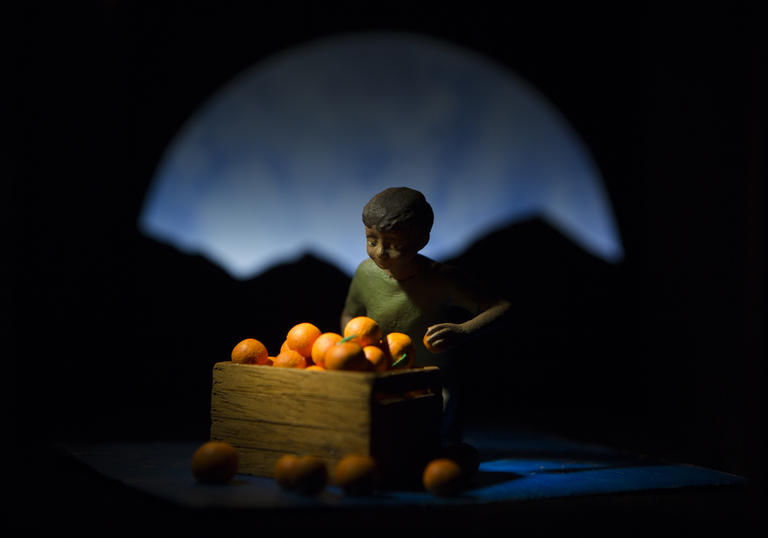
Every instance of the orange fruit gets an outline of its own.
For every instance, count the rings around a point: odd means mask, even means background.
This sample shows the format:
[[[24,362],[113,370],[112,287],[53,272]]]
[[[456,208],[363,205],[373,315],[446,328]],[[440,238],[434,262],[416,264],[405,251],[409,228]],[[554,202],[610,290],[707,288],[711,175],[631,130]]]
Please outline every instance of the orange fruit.
[[[371,494],[376,488],[378,479],[376,462],[371,456],[365,455],[350,454],[341,459],[334,470],[333,479],[334,484],[341,488],[347,495],[358,496]]]
[[[295,489],[295,467],[298,460],[298,456],[291,454],[285,454],[278,459],[274,468],[274,477],[275,479],[282,489],[289,491]]]
[[[211,484],[223,484],[229,482],[237,472],[238,468],[238,455],[236,449],[228,443],[220,441],[208,441],[197,448],[193,455],[191,463],[192,473],[199,482]]]
[[[327,332],[320,335],[315,341],[312,347],[311,354],[311,358],[316,365],[323,366],[324,364],[324,355],[328,348],[342,340],[342,336],[339,333]]]
[[[246,338],[238,343],[232,350],[230,359],[234,362],[244,364],[267,364],[268,352],[263,343],[258,340],[251,338]]]
[[[289,346],[287,341],[284,341],[281,346],[280,351],[281,352],[288,351],[286,350],[291,350],[290,346]]]
[[[324,461],[318,457],[307,455],[302,456],[286,455],[278,460],[275,467],[275,478],[282,488],[289,491],[295,491],[303,495],[310,496],[317,495],[326,485],[328,481],[328,472]]]
[[[305,368],[306,370],[319,371],[323,371],[327,370],[323,367],[318,365],[312,364],[314,365],[310,365]]]
[[[321,334],[320,329],[311,323],[304,322],[298,324],[291,328],[287,334],[286,339],[287,344],[290,349],[299,352],[304,358],[310,358],[313,345],[315,341]]]
[[[422,480],[425,489],[436,496],[449,496],[457,494],[462,489],[464,482],[464,477],[460,465],[454,460],[447,458],[437,458],[429,462],[423,471]]]
[[[428,343],[428,336],[426,332],[425,333],[423,339],[423,344],[426,349],[430,352],[436,354],[442,352],[439,350],[435,349],[432,345]]]
[[[409,368],[413,365],[415,350],[412,340],[406,333],[393,332],[386,335],[386,347],[392,361],[391,368]]]
[[[307,367],[307,362],[306,358],[296,351],[289,349],[280,353],[275,359],[273,363],[273,367],[294,368],[303,369]]]
[[[351,341],[344,342],[340,342],[330,347],[326,352],[324,356],[324,360],[325,368],[329,370],[344,370],[369,371],[373,369],[371,363],[367,360],[362,347],[358,343]]]
[[[476,448],[465,442],[457,442],[446,445],[441,451],[441,457],[449,458],[457,462],[467,474],[471,475],[478,471],[480,462],[480,455]]]
[[[363,347],[363,351],[367,360],[371,363],[375,371],[382,372],[388,369],[390,362],[389,357],[380,347],[372,345]]]
[[[353,339],[363,347],[377,344],[380,340],[382,336],[382,332],[381,328],[377,322],[371,318],[366,316],[358,316],[348,321],[344,329],[344,338],[348,338]]]

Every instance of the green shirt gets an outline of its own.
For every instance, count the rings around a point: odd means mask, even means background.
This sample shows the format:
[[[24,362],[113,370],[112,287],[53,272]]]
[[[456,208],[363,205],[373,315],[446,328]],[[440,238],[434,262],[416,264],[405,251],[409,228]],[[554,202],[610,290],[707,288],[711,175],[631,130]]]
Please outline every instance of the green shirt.
[[[377,321],[385,335],[390,332],[401,332],[409,335],[413,341],[416,351],[414,364],[418,366],[439,365],[445,354],[434,355],[423,346],[423,338],[428,327],[440,323],[462,323],[482,312],[483,300],[466,278],[459,270],[422,256],[426,262],[415,276],[399,282],[381,269],[369,257],[358,266],[351,282],[345,305],[346,312],[353,316],[367,316]]]

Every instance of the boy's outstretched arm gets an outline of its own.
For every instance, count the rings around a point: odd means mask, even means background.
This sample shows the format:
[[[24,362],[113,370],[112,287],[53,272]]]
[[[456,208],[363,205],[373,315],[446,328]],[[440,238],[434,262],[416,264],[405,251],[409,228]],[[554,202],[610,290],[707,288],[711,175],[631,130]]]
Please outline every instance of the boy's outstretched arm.
[[[503,318],[510,308],[511,304],[507,299],[499,299],[475,317],[463,323],[442,323],[430,326],[426,333],[426,340],[436,353],[443,352],[459,345],[469,339],[474,338],[498,328]]]

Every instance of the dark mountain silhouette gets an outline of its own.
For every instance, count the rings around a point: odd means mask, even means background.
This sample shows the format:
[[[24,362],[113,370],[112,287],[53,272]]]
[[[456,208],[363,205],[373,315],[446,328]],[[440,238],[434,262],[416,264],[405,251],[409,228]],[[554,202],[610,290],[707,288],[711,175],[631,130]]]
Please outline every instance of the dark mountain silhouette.
[[[58,437],[142,438],[207,436],[211,368],[215,362],[228,359],[232,346],[245,337],[260,338],[275,356],[289,328],[301,321],[311,321],[324,330],[339,330],[339,319],[350,278],[334,266],[309,254],[276,266],[251,279],[238,281],[202,256],[190,255],[125,228],[115,237],[72,255],[71,274],[56,276],[77,291],[69,305],[30,326],[29,341],[35,341],[43,327],[65,356],[50,366],[47,387],[50,401],[40,402],[42,416]],[[502,228],[481,239],[450,262],[461,266],[488,286],[514,301],[508,327],[467,349],[467,377],[470,394],[469,413],[488,419],[543,420],[542,416],[566,405],[570,410],[604,404],[607,397],[616,400],[618,388],[625,395],[629,386],[606,382],[624,338],[622,299],[618,294],[621,269],[590,256],[542,220],[535,219]],[[57,288],[53,282],[43,282],[40,289]]]
[[[156,436],[157,432],[144,426],[152,422],[164,435],[177,431],[182,435],[207,435],[211,369],[215,362],[227,360],[234,345],[244,338],[253,337],[263,341],[272,355],[277,354],[288,330],[299,321],[311,321],[326,330],[338,330],[339,316],[349,280],[344,273],[310,255],[276,266],[255,278],[243,281],[236,280],[202,256],[190,256],[137,234],[133,239],[136,252],[136,295],[131,298],[131,313],[143,312],[143,325],[135,335],[141,347],[130,361],[133,367],[139,367],[137,385],[146,388],[135,401],[145,409],[145,422],[134,424],[138,434]],[[156,414],[164,416],[165,420],[157,420]]]
[[[578,246],[556,229],[540,218],[533,218],[500,228],[479,239],[461,254],[446,262],[457,265],[474,275],[476,279],[519,306],[517,312],[524,315],[520,322],[527,318],[558,320],[571,317],[575,312],[596,310],[597,304],[608,300],[619,271],[615,266],[591,255]]]
[[[481,367],[468,368],[467,373],[471,388],[470,411],[475,416],[533,426],[557,421],[559,426],[567,426],[574,413],[589,414],[604,412],[607,403],[616,407],[615,412],[629,412],[645,402],[642,394],[643,374],[630,377],[618,375],[635,352],[630,347],[637,322],[637,298],[628,293],[630,277],[621,263],[611,264],[588,253],[541,218],[533,218],[500,228],[483,237],[449,262],[463,268],[490,289],[511,300],[513,307],[506,325],[501,331],[472,346],[467,360],[481,363]]]
[[[67,268],[51,276],[44,271],[28,275],[31,289],[41,290],[40,295],[25,303],[22,341],[39,343],[42,338],[56,351],[57,359],[46,366],[44,381],[38,393],[47,397],[30,405],[29,411],[40,415],[33,421],[25,421],[32,430],[52,430],[55,437],[141,438],[207,436],[211,373],[213,363],[228,359],[233,346],[245,337],[260,338],[275,356],[289,328],[300,321],[312,321],[325,330],[339,330],[339,316],[350,279],[340,270],[310,255],[279,265],[250,280],[238,281],[202,256],[184,254],[175,248],[147,238],[134,229],[125,228],[107,241],[94,236],[88,248],[63,247],[62,258],[56,265]],[[67,305],[59,297],[67,295]]]

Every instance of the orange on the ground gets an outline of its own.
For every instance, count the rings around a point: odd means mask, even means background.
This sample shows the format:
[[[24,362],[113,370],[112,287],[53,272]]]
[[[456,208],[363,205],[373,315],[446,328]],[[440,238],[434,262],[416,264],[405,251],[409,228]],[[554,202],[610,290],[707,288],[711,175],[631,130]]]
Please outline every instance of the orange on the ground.
[[[422,480],[425,489],[436,496],[449,496],[457,494],[462,488],[464,475],[460,466],[456,461],[448,458],[437,458],[429,462],[423,471]]]
[[[370,455],[364,455],[350,454],[341,459],[334,470],[333,477],[334,484],[341,488],[346,494],[354,496],[369,495],[376,489],[378,478],[376,461]]]
[[[199,482],[210,484],[223,484],[229,482],[234,476],[238,469],[238,457],[236,449],[228,443],[220,441],[208,441],[197,448],[193,455],[191,463],[192,473]]]
[[[328,472],[325,463],[321,458],[310,455],[303,455],[298,457],[289,467],[288,472],[293,489],[300,494],[307,496],[316,496],[327,485],[328,479]]]
[[[296,486],[295,471],[296,464],[298,460],[298,456],[291,454],[285,454],[278,459],[275,465],[274,472],[274,477],[282,489],[289,491],[294,490]]]

